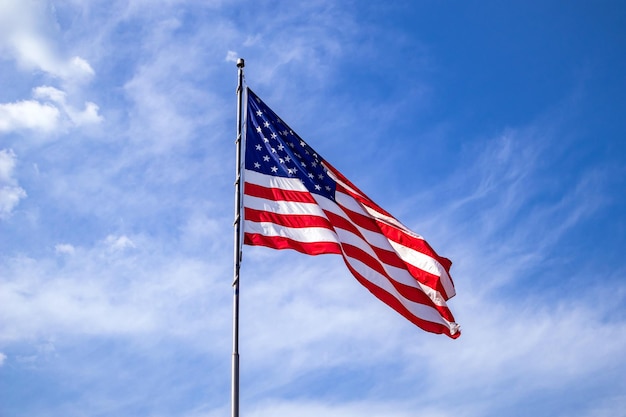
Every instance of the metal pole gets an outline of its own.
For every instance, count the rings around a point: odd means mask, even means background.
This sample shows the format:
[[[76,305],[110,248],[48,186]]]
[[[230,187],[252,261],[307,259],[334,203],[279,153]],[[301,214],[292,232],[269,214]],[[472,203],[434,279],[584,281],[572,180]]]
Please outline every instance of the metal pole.
[[[243,146],[242,135],[243,91],[243,69],[245,65],[244,59],[240,58],[237,60],[238,76],[237,99],[237,109],[236,170],[235,193],[235,210],[234,233],[234,279],[232,284],[234,292],[233,295],[233,342],[232,365],[231,408],[231,417],[239,417],[239,354],[238,350],[239,340],[239,277],[241,257],[241,173],[242,148]]]

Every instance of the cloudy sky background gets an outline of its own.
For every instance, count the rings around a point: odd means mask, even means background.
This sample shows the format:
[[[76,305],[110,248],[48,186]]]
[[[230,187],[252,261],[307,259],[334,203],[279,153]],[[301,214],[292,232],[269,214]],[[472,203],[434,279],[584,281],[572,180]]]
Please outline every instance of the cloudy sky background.
[[[620,1],[579,2],[311,1],[76,0],[42,1],[0,0],[0,376],[0,416],[138,416],[215,417],[230,414],[232,236],[236,109],[237,57],[246,58],[246,83],[306,141],[383,207],[430,241],[439,253],[452,259],[457,295],[449,304],[464,332],[457,341],[420,331],[358,285],[337,256],[308,257],[287,251],[245,247],[241,291],[241,405],[243,416],[494,417],[498,416],[617,417],[626,411],[626,115],[626,11]]]

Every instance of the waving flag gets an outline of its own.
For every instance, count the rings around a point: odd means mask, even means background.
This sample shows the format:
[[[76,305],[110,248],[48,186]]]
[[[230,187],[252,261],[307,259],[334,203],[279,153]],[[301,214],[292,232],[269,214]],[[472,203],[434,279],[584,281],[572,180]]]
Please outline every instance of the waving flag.
[[[293,249],[309,255],[328,254],[340,254],[354,277],[374,295],[423,330],[456,338],[460,335],[460,329],[445,302],[456,294],[449,272],[451,261],[439,256],[422,237],[414,233],[371,200],[318,154],[294,132],[248,88],[243,202],[244,210],[244,243],[279,249]]]

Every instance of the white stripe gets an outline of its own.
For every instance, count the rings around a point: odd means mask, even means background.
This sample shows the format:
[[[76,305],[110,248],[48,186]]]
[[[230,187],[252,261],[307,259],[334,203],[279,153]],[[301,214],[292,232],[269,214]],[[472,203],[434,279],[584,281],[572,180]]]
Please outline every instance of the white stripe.
[[[429,256],[389,240],[381,234],[360,227],[352,222],[347,216],[338,203],[346,209],[368,217],[362,205],[347,194],[336,192],[337,203],[317,194],[311,194],[317,203],[306,203],[277,201],[244,195],[245,207],[280,214],[306,214],[327,218],[322,210],[327,210],[345,219],[353,225],[363,236],[365,240],[349,231],[340,228],[336,228],[338,236],[330,230],[322,228],[290,228],[270,223],[257,223],[245,220],[244,225],[244,231],[251,233],[258,233],[269,236],[283,236],[302,242],[326,241],[331,242],[345,242],[361,249],[379,261],[388,273],[396,281],[420,289],[437,305],[446,306],[444,299],[438,291],[419,282],[405,270],[394,267],[384,263],[377,257],[371,246],[390,251],[395,251],[402,260],[420,269],[444,278],[442,282],[449,298],[454,294],[454,288],[444,268],[434,259]],[[246,181],[266,187],[271,187],[286,190],[307,191],[299,180],[269,176],[246,170]]]
[[[448,274],[441,264],[433,258],[420,252],[397,243],[393,241],[389,240],[389,242],[394,249],[399,254],[400,258],[414,266],[439,277],[448,298],[450,298],[455,295],[455,290],[451,280]]]
[[[444,298],[437,290],[419,282],[406,270],[389,265],[380,260],[371,247],[393,251],[392,243],[381,234],[364,229],[353,223],[348,219],[346,215],[337,205],[322,197],[315,199],[322,207],[342,217],[352,224],[363,236],[363,238],[347,230],[336,227],[335,229],[340,240],[357,247],[369,254],[380,262],[391,277],[396,281],[409,286],[415,287],[427,294],[436,305],[446,306]]]
[[[247,233],[259,234],[270,237],[285,237],[303,243],[330,242],[339,243],[337,236],[332,230],[318,227],[298,228],[292,228],[283,226],[268,222],[254,222],[246,220],[244,223],[244,231]]]
[[[362,228],[351,222],[344,211],[334,202],[320,195],[312,194],[317,204],[311,203],[298,203],[269,200],[256,197],[246,196],[246,207],[279,214],[307,214],[327,218],[322,210],[328,210],[350,222],[364,236],[365,240],[349,232],[341,233],[342,229],[336,228],[341,237],[341,240],[360,248],[373,257],[378,259],[371,246],[390,251],[395,251],[406,262],[418,268],[441,277],[441,271],[447,278],[447,274],[439,263],[430,257],[419,252],[398,244],[389,240],[382,235]],[[418,285],[437,305],[442,305],[442,295],[434,288],[429,287],[420,283],[406,271],[395,268],[393,269],[404,272],[397,276],[397,281],[412,286]],[[452,293],[445,285],[446,280],[443,284],[448,298],[455,293],[452,286]],[[342,193],[342,205],[353,199]],[[396,274],[390,276],[396,278]],[[436,269],[438,265],[440,269]]]
[[[326,218],[325,214],[320,206],[314,203],[291,202],[285,201],[278,201],[246,195],[245,197],[245,207],[257,210],[280,214],[291,214],[314,215],[319,217]]]
[[[347,221],[355,226],[363,236],[367,242],[368,242],[372,245],[384,250],[393,251],[388,239],[382,234],[362,228],[353,222],[348,216],[346,210],[359,213],[358,210],[353,210],[347,206],[346,202],[353,199],[351,197],[338,192],[337,195],[342,197],[335,203],[323,197],[314,196],[319,205],[324,209],[344,218]],[[362,210],[359,214],[363,214]]]
[[[394,249],[403,260],[427,272],[440,277],[447,277],[447,273],[441,264],[431,257],[411,248],[405,246],[389,239],[389,242]],[[447,287],[445,291],[448,291]]]
[[[390,251],[394,251],[394,250],[389,241],[383,234],[362,228],[349,219],[345,210],[353,211],[343,206],[344,198],[341,206],[322,197],[316,200],[321,207],[326,211],[330,211],[337,215],[342,217],[357,228],[367,242],[371,245],[384,250]],[[347,198],[351,198],[348,195]]]
[[[430,256],[395,242],[386,238],[384,235],[359,228],[365,239],[372,244],[383,249],[395,251],[403,261],[416,267],[417,268],[439,277],[449,299],[455,294],[454,287],[450,278],[444,267],[435,259]],[[337,203],[342,207],[346,209],[365,216],[369,215],[363,210],[363,206],[356,201],[351,196],[337,192]],[[333,211],[338,214],[337,211]]]
[[[352,267],[360,273],[367,280],[374,285],[390,294],[399,301],[407,308],[411,314],[420,319],[436,323],[443,324],[449,328],[453,328],[455,324],[445,320],[437,310],[432,307],[411,301],[400,295],[390,282],[383,276],[382,276],[357,259],[352,258],[345,256]]]
[[[391,279],[399,283],[415,288],[424,293],[429,297],[434,304],[441,306],[447,306],[444,297],[436,290],[418,281],[405,269],[398,268],[394,266],[387,264],[380,260],[367,242],[350,232],[342,229],[336,229],[337,234],[341,243],[346,243],[361,249],[379,262],[390,278],[383,277],[386,279]]]
[[[400,232],[404,232],[413,238],[424,240],[421,236],[408,229],[397,220],[384,215],[360,203],[351,196],[345,193],[337,192],[336,195],[336,199],[338,204],[356,213],[379,220],[389,224],[393,227],[399,228]],[[389,220],[394,220],[393,222]]]
[[[245,169],[243,174],[244,176],[244,181],[246,182],[271,188],[277,188],[285,190],[302,191],[309,192],[299,179],[280,177],[268,175]]]
[[[405,226],[395,218],[380,212],[366,205],[362,205],[351,196],[347,194],[345,195],[353,202],[364,209],[368,214],[376,219],[386,222],[403,230],[412,236],[420,239],[424,239],[420,235],[414,232]],[[332,171],[328,169],[329,176],[344,187],[347,190],[359,196],[377,206],[372,200],[361,192],[351,187],[336,177]],[[337,198],[338,204],[340,197]]]
[[[404,231],[412,237],[424,240],[422,236],[412,231],[396,219],[380,212],[370,207],[360,203],[348,194],[337,192],[336,197],[338,203],[344,205],[354,211],[364,215],[369,216],[389,224]],[[359,193],[357,193],[367,200],[371,201],[369,198]]]

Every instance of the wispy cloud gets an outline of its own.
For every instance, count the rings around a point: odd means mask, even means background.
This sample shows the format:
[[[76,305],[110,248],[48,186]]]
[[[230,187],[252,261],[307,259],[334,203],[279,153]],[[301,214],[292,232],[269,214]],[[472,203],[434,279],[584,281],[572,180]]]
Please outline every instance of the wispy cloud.
[[[27,196],[25,190],[20,187],[15,177],[16,156],[12,150],[2,149],[0,152],[0,220],[5,218],[10,215],[13,210],[19,203],[19,201]]]
[[[64,57],[56,51],[56,46],[50,41],[57,37],[52,35],[58,30],[50,19],[46,5],[44,1],[24,2],[17,0],[6,0],[0,7],[0,30],[1,36],[0,47],[13,57],[22,68],[39,70],[58,78],[67,83],[80,83],[90,80],[94,74],[94,70],[86,60],[77,56]]]
[[[85,102],[85,110],[78,110],[67,103],[67,94],[61,90],[48,86],[42,86],[34,89],[34,96],[42,100],[48,100],[61,108],[74,126],[78,126],[98,123],[102,121],[102,117],[98,113],[98,106],[92,102]]]
[[[0,109],[0,246],[0,364],[15,392],[39,402],[7,398],[7,415],[138,415],[218,416],[228,414],[232,305],[232,243],[236,58],[245,57],[247,82],[312,145],[380,203],[454,261],[452,271],[459,295],[449,302],[465,333],[454,341],[422,333],[368,293],[348,273],[339,256],[312,256],[245,246],[242,270],[241,338],[243,411],[254,416],[334,415],[492,417],[519,413],[556,416],[599,417],[614,415],[625,407],[623,376],[625,371],[624,270],[616,249],[608,244],[606,216],[615,216],[612,233],[623,241],[623,216],[614,210],[622,195],[624,166],[582,156],[581,143],[589,141],[571,119],[545,116],[512,126],[494,115],[489,130],[448,113],[439,121],[426,104],[435,99],[451,74],[433,62],[451,44],[423,44],[414,27],[409,5],[366,5],[317,0],[294,8],[286,2],[118,1],[27,2],[12,0],[0,4],[0,49],[9,78],[20,82],[3,93]],[[576,408],[573,392],[589,403]],[[49,377],[63,383],[49,386]]]
[[[56,335],[128,335],[155,334],[168,328],[173,321],[182,320],[181,324],[192,316],[195,308],[215,298],[218,294],[210,295],[209,283],[225,273],[220,271],[223,266],[216,266],[190,258],[168,259],[158,252],[152,253],[150,240],[141,237],[115,236],[111,235],[89,248],[66,244],[56,244],[56,256],[48,259],[36,260],[20,256],[4,263],[5,281],[0,292],[3,307],[7,313],[1,324],[3,328],[1,339],[5,343]],[[208,322],[198,316],[183,326],[176,325],[165,332],[191,338],[197,326],[206,326]],[[164,303],[155,306],[152,300],[163,297]],[[218,319],[212,326],[229,327]],[[138,263],[143,265],[141,274],[137,272]],[[100,267],[103,261],[109,266],[105,269]]]
[[[225,60],[228,62],[237,62],[237,59],[239,58],[239,54],[238,56],[237,52],[229,50],[227,53]]]

